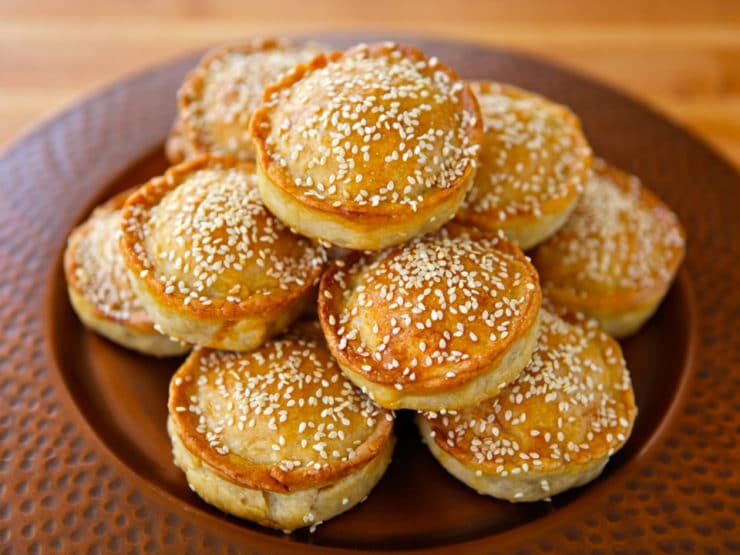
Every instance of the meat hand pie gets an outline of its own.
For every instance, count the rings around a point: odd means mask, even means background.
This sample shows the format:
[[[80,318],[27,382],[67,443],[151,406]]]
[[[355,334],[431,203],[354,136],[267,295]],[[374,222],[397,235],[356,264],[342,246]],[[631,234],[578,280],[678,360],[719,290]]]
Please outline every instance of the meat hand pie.
[[[167,156],[172,163],[178,163],[188,158],[207,153],[233,156],[246,160],[253,160],[255,153],[248,131],[249,122],[254,111],[260,103],[266,86],[275,81],[300,62],[306,62],[321,52],[320,48],[312,44],[298,46],[284,40],[266,39],[257,39],[246,43],[221,47],[209,52],[195,69],[187,76],[178,93],[178,114],[166,145]]]
[[[536,351],[525,370],[495,398],[462,410],[419,413],[417,422],[423,438],[433,455],[448,472],[478,492],[514,502],[540,500],[589,482],[599,475],[611,456],[624,445],[630,435],[636,414],[632,385],[618,344],[595,326],[573,325],[543,309],[541,330]]]
[[[317,325],[307,324],[289,335],[266,343],[251,353],[240,353],[197,348],[172,378],[170,386],[168,428],[176,464],[183,470],[192,489],[207,502],[230,514],[285,531],[314,525],[348,510],[363,500],[382,477],[391,459],[394,443],[392,413],[377,406],[343,376],[326,347]]]
[[[264,202],[276,216],[303,235],[349,249],[377,250],[438,229],[453,216],[474,180],[478,152],[482,139],[482,127],[478,103],[469,87],[435,58],[429,58],[414,48],[387,43],[368,46],[362,44],[345,52],[316,57],[309,64],[301,65],[265,91],[263,103],[255,112],[249,129],[257,152],[259,186]]]
[[[511,86],[488,81],[470,83],[478,98],[484,123],[484,141],[479,158],[479,165],[474,184],[456,216],[457,220],[488,231],[502,230],[507,237],[523,249],[529,249],[551,235],[564,223],[574,207],[587,177],[592,157],[591,150],[583,134],[578,117],[568,109],[536,94]]]
[[[684,255],[685,247],[684,232],[675,214],[640,183],[639,179],[609,165],[602,160],[595,160],[591,178],[587,182],[584,193],[570,218],[558,232],[534,251],[533,259],[542,280],[544,294],[556,305],[562,305],[573,311],[582,312],[598,320],[605,331],[616,337],[624,337],[636,331],[653,313],[668,290]]]
[[[472,405],[495,395],[525,367],[535,346],[541,300],[537,273],[521,250],[501,237],[458,226],[447,226],[435,234],[416,239],[405,245],[363,255],[357,253],[333,265],[322,277],[319,296],[319,318],[330,348],[348,377],[384,407],[435,410]]]
[[[324,248],[292,233],[264,207],[260,199],[253,164],[226,158],[204,156],[171,168],[164,176],[153,179],[129,198],[123,210],[121,248],[135,288],[146,309],[165,333],[193,344],[232,350],[249,350],[257,347],[267,338],[284,330],[315,298],[315,288],[328,256]]]
[[[163,357],[181,355],[190,350],[189,346],[164,336],[156,330],[153,322],[133,288],[118,245],[119,230],[121,222],[121,209],[132,189],[119,194],[97,208],[88,219],[71,233],[64,256],[64,267],[70,301],[84,325],[118,344],[145,354]]]

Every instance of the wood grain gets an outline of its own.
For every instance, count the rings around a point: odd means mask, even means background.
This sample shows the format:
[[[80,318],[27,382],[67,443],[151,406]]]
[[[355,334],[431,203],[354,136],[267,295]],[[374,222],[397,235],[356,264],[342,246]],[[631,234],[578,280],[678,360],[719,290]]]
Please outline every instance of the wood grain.
[[[4,439],[0,468],[0,532],[5,552],[120,553],[154,552],[255,553],[274,555],[388,553],[390,549],[435,548],[436,555],[493,553],[652,552],[726,553],[736,551],[740,516],[737,512],[738,424],[738,337],[734,331],[740,310],[739,265],[740,227],[736,201],[740,175],[702,145],[655,113],[588,79],[509,51],[434,41],[439,57],[476,75],[498,74],[571,104],[581,114],[594,145],[607,158],[640,175],[678,214],[690,238],[685,265],[661,308],[642,331],[622,343],[641,413],[628,443],[610,462],[599,482],[557,497],[551,503],[511,504],[475,494],[443,470],[420,443],[409,412],[397,415],[398,446],[389,472],[362,506],[317,528],[286,537],[226,518],[195,497],[171,459],[171,445],[164,427],[168,381],[176,362],[147,361],[83,330],[67,300],[60,258],[69,230],[98,201],[160,172],[166,163],[161,150],[141,159],[171,124],[172,96],[191,57],[159,65],[143,79],[124,79],[22,141],[11,156],[0,157],[0,323],[0,438]]]
[[[251,35],[292,34],[336,30],[371,30],[398,33],[425,34],[502,45],[536,54],[605,81],[644,100],[704,137],[740,167],[740,1],[686,0],[645,2],[636,0],[607,3],[578,0],[552,2],[543,0],[472,2],[375,0],[371,2],[329,0],[320,2],[231,2],[227,0],[134,0],[112,3],[89,0],[6,0],[0,4],[0,145],[7,145],[20,131],[92,91],[126,74],[189,51]]]

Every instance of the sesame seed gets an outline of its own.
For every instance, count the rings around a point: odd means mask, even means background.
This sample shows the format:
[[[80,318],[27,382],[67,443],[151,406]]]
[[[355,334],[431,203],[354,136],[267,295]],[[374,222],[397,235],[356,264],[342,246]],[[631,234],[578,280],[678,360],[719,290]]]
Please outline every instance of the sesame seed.
[[[534,269],[522,255],[503,249],[499,238],[452,234],[447,228],[439,232],[412,240],[407,244],[357,258],[347,267],[334,270],[331,289],[340,302],[326,306],[340,325],[332,327],[336,346],[343,352],[356,354],[363,357],[361,368],[375,380],[394,386],[398,384],[409,385],[440,377],[452,378],[458,375],[458,368],[472,357],[498,349],[497,341],[508,341],[509,331],[518,318],[523,318],[522,306],[530,306],[538,290],[525,287],[537,279]],[[490,327],[501,330],[483,345],[479,338],[491,338]],[[499,288],[504,288],[508,296],[501,298]],[[485,312],[486,320],[476,316]],[[330,288],[322,287],[324,293]]]
[[[256,184],[256,174],[244,171],[241,167],[224,168],[215,163],[194,169],[170,190],[164,190],[160,201],[148,208],[136,204],[126,215],[122,225],[125,237],[136,245],[156,244],[163,254],[157,259],[142,246],[137,252],[141,266],[149,267],[163,287],[164,293],[180,299],[184,307],[196,301],[206,307],[216,302],[240,303],[257,295],[282,295],[291,288],[305,288],[309,279],[316,282],[327,259],[326,249],[292,233],[268,211],[262,202]],[[259,276],[260,288],[246,287],[243,281],[245,275]],[[282,244],[294,243],[295,256],[285,256]],[[155,188],[154,181],[146,187]]]
[[[455,186],[475,162],[479,145],[471,140],[478,117],[466,110],[462,95],[464,87],[439,67],[433,71],[426,62],[418,65],[392,46],[383,52],[373,53],[366,47],[359,46],[323,66],[311,69],[297,80],[282,87],[265,106],[268,133],[257,137],[278,165],[285,164],[295,176],[291,179],[297,194],[348,208],[402,206],[414,211],[429,193]],[[390,179],[390,175],[406,175],[409,186],[402,189]],[[293,146],[300,143],[307,155],[295,157]],[[318,185],[326,182],[338,185],[331,193]],[[287,127],[281,125],[287,114],[293,114]]]
[[[586,183],[583,194],[572,214],[560,231],[539,247],[535,254],[535,259],[541,271],[543,282],[572,290],[579,294],[594,287],[594,283],[618,290],[649,290],[660,284],[670,281],[675,262],[684,250],[685,242],[676,216],[663,204],[647,204],[643,198],[644,190],[638,179],[611,168],[602,161],[596,159],[592,174]],[[567,281],[561,277],[567,275]]]
[[[271,430],[270,461],[285,472],[304,467],[322,469],[332,462],[350,460],[357,447],[371,435],[382,414],[388,414],[346,379],[324,345],[307,334],[306,337],[291,335],[267,343],[255,351],[245,353],[222,351],[196,350],[197,363],[188,370],[189,381],[184,381],[181,369],[172,381],[180,379],[180,387],[189,387],[190,405],[176,412],[190,411],[199,420],[198,430],[216,451],[246,456],[249,440],[234,442],[228,430],[237,425],[244,435],[247,429],[254,429],[256,434],[264,434],[265,428]]]
[[[121,210],[117,206],[124,201],[117,197],[107,204],[97,208],[83,225],[77,228],[73,233],[75,247],[67,251],[72,259],[72,275],[67,277],[77,290],[105,316],[116,321],[124,322],[135,319],[145,322],[151,322],[150,317],[139,300],[130,283],[128,271],[119,247],[121,219]],[[146,279],[150,273],[150,268],[146,267],[138,272],[139,279]]]
[[[435,434],[446,438],[438,446],[465,453],[483,473],[504,476],[543,471],[547,462],[547,473],[573,459],[570,453],[586,456],[601,457],[615,451],[626,441],[634,418],[634,407],[624,394],[630,387],[629,374],[621,359],[610,362],[606,353],[617,348],[615,343],[602,332],[568,323],[543,309],[538,345],[528,365],[521,374],[496,397],[473,407],[440,413],[424,413]],[[545,479],[541,483],[543,491],[549,491],[549,483]]]
[[[590,150],[575,118],[568,109],[537,95],[512,87],[490,82],[473,82],[471,86],[479,99],[486,138],[485,147],[481,150],[479,168],[474,186],[466,197],[461,216],[464,220],[468,214],[488,214],[505,229],[507,220],[527,216],[539,216],[549,203],[577,195],[582,188],[590,160]]]
[[[187,108],[180,110],[179,116],[183,126],[189,131],[195,133],[201,143],[207,145],[209,151],[218,154],[231,154],[243,158],[249,157],[253,147],[247,131],[251,115],[260,103],[265,88],[298,63],[308,61],[319,52],[316,46],[293,47],[287,44],[280,44],[273,48],[254,48],[252,44],[246,49],[225,48],[212,52],[184,84],[180,94],[187,102]],[[280,124],[289,128],[289,120]]]

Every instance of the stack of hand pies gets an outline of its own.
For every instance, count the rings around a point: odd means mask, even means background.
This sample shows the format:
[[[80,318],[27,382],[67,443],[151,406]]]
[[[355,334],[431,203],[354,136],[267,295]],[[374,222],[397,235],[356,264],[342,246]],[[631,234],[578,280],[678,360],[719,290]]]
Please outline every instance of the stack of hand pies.
[[[684,233],[675,215],[636,179],[593,156],[574,113],[536,94],[492,81],[465,82],[440,61],[410,47],[384,43],[324,54],[319,46],[263,40],[212,51],[188,77],[179,92],[179,111],[165,149],[174,164],[165,174],[100,206],[70,237],[64,260],[70,298],[83,323],[121,345],[156,357],[191,353],[170,381],[168,426],[175,462],[199,497],[226,512],[284,531],[316,525],[359,504],[380,480],[392,459],[394,410],[411,409],[428,450],[452,475],[478,492],[514,502],[542,500],[594,479],[629,438],[636,414],[633,390],[617,338],[635,332],[653,313],[670,286],[684,253]]]

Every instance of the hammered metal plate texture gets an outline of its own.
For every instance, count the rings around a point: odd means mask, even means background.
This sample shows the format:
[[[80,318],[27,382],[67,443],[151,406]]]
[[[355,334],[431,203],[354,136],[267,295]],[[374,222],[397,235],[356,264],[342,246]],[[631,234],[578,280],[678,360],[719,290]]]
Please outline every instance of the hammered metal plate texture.
[[[740,401],[740,342],[735,328],[740,315],[740,175],[696,138],[628,97],[573,73],[527,57],[493,48],[393,36],[436,55],[464,76],[508,81],[567,103],[580,115],[595,152],[639,176],[679,214],[689,236],[687,263],[664,305],[646,330],[624,343],[626,358],[641,371],[634,381],[642,409],[634,437],[601,480],[560,500],[525,508],[480,501],[427,461],[405,416],[400,419],[400,436],[409,438],[373,500],[311,534],[283,536],[229,518],[205,506],[185,488],[184,480],[170,462],[163,427],[163,385],[176,362],[152,364],[151,374],[140,373],[147,362],[81,330],[66,300],[59,260],[69,231],[107,194],[159,171],[164,165],[160,147],[175,113],[175,90],[198,56],[180,59],[122,81],[45,122],[4,152],[0,162],[0,553],[78,553],[219,552],[251,554],[398,551],[419,547],[438,553],[726,552],[740,549]],[[322,42],[338,46],[379,37],[332,36]],[[488,510],[494,521],[479,520]]]

